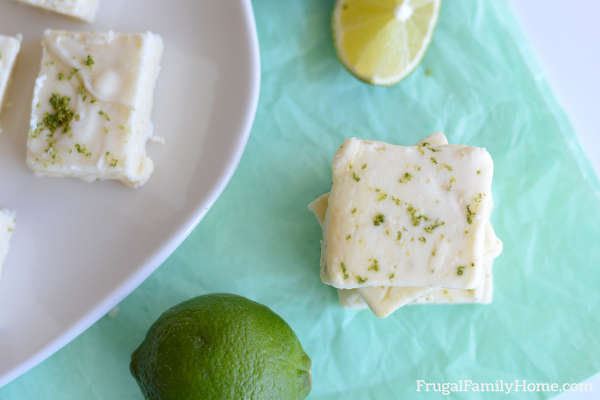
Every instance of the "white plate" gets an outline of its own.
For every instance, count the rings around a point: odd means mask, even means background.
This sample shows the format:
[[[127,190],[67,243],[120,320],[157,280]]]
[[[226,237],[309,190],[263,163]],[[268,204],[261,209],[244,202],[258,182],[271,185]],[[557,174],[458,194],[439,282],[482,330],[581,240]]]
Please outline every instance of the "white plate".
[[[135,288],[164,261],[198,223],[221,193],[236,168],[247,140],[257,104],[260,72],[257,38],[250,0],[207,1],[191,0],[165,1],[131,0],[102,0],[97,24],[88,25],[7,1],[0,0],[0,31],[5,34],[23,33],[24,43],[6,99],[13,105],[4,108],[0,122],[4,132],[0,137],[0,206],[17,210],[17,227],[0,286],[0,387],[37,364],[66,344],[106,313]],[[150,144],[149,152],[156,165],[155,173],[143,189],[134,190],[114,182],[88,184],[77,180],[35,178],[26,167],[24,158],[33,83],[39,68],[41,53],[39,39],[44,28],[133,32],[150,30],[162,35],[165,42],[165,54],[156,92],[153,117],[156,133],[168,140],[166,145]]]

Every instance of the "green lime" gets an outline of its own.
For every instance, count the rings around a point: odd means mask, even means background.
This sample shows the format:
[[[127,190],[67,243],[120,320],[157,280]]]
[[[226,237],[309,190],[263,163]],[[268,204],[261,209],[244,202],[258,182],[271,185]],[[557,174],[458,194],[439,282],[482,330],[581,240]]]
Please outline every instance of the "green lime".
[[[336,50],[341,63],[359,79],[375,85],[393,85],[408,75],[421,61],[430,43],[438,19],[441,0],[337,0],[333,14],[332,25]]]
[[[146,398],[154,400],[238,399],[304,399],[311,390],[310,360],[290,326],[280,317],[267,307],[240,296],[229,294],[211,294],[193,298],[164,312],[151,327],[142,343],[132,355],[130,369]]]

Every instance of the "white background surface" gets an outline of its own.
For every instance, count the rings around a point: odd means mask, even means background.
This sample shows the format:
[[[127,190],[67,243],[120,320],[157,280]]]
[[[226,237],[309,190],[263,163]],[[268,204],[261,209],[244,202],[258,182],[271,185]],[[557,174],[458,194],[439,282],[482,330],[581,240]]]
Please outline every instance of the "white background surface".
[[[560,103],[566,111],[573,125],[583,147],[595,168],[596,173],[600,174],[600,26],[598,19],[600,13],[600,1],[584,1],[568,2],[556,0],[510,0],[519,20],[540,60],[545,73]]]
[[[566,111],[585,151],[592,162],[597,174],[600,174],[600,26],[598,19],[600,13],[600,1],[584,1],[568,2],[556,0],[510,0],[514,10],[539,59],[549,81],[560,103]],[[587,381],[593,385],[593,393],[567,393],[557,397],[556,400],[600,399],[600,373]]]

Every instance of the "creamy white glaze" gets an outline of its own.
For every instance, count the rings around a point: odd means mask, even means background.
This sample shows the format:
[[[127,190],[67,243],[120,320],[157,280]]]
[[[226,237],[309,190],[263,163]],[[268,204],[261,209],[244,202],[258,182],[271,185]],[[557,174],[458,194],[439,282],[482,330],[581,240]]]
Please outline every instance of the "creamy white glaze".
[[[442,287],[406,287],[385,285],[381,286],[365,286],[355,289],[338,289],[340,301],[343,307],[352,308],[364,308],[368,305],[377,316],[384,317],[406,304],[438,304],[477,303],[483,304],[491,302],[493,291],[493,279],[492,268],[494,259],[502,252],[502,244],[495,234],[488,219],[485,223],[482,242],[483,246],[480,265],[482,272],[480,279],[472,289],[449,289]],[[325,221],[328,209],[329,193],[321,196],[309,205],[322,227],[326,230]],[[426,138],[419,144],[427,146],[440,146],[448,143],[444,135],[439,132]],[[372,142],[365,142],[367,148],[372,151],[383,151],[382,143]],[[322,265],[326,265],[327,260],[325,243],[322,242]],[[492,202],[490,197],[489,208],[491,212]],[[429,153],[437,153],[430,150]],[[481,175],[482,171],[476,174]]]
[[[46,31],[42,41],[44,51],[40,73],[35,86],[30,125],[27,162],[31,169],[40,175],[77,177],[89,181],[100,179],[116,179],[133,186],[139,186],[146,182],[153,170],[153,163],[146,155],[145,145],[152,135],[152,126],[150,118],[154,85],[158,74],[163,47],[161,38],[154,34],[83,33],[58,31]],[[45,116],[55,114],[56,110],[50,101],[54,93],[69,100],[69,107],[75,114],[68,132],[62,126],[53,133],[45,122]]]
[[[13,37],[0,35],[0,111],[2,107],[4,95],[6,91],[16,59],[20,49],[22,39],[21,35]]]
[[[402,147],[376,142],[348,139],[336,154],[333,164],[333,182],[325,224],[325,237],[326,259],[322,269],[322,281],[338,288],[351,288],[367,286],[439,286],[461,289],[473,289],[480,280],[482,272],[480,265],[482,254],[485,228],[491,209],[491,184],[494,164],[485,149],[454,145]]]

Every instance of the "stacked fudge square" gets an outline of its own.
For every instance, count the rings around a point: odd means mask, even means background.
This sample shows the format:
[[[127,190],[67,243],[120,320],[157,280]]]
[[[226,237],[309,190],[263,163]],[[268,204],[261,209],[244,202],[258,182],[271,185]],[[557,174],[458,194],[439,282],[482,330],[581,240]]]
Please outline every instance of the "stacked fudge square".
[[[132,187],[138,187],[146,183],[154,169],[153,161],[146,155],[146,144],[153,134],[151,115],[154,87],[159,73],[164,44],[160,36],[149,32],[129,34],[106,32],[99,33],[46,30],[41,41],[43,52],[40,71],[35,82],[27,144],[26,164],[38,176],[79,178],[86,181],[115,180]],[[16,0],[23,3],[68,16],[86,22],[93,22],[100,0]],[[0,35],[0,106],[21,45],[21,35],[12,37]],[[0,209],[0,268],[8,249],[10,237],[15,228],[15,212]]]
[[[502,252],[502,244],[495,234],[490,221],[493,205],[491,189],[494,163],[487,151],[481,148],[448,144],[444,134],[435,133],[414,146],[395,146],[380,142],[347,139],[335,155],[333,163],[333,184],[330,192],[316,199],[310,206],[322,227],[321,277],[323,282],[337,288],[341,304],[347,308],[369,308],[379,317],[385,317],[406,304],[424,304],[491,303],[493,293],[493,261]]]

